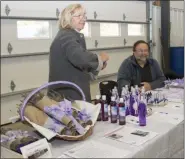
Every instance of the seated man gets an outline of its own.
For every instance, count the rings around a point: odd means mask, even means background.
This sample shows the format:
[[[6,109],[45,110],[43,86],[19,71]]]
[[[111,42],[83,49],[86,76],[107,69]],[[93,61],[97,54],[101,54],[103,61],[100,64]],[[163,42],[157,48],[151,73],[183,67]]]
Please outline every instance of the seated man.
[[[149,58],[149,44],[142,40],[140,40],[136,42],[133,47],[133,55],[124,60],[121,65],[118,72],[118,76],[117,78],[119,93],[121,93],[122,87],[124,87],[126,85],[131,86],[138,85],[139,87],[144,86],[146,91],[153,89],[159,88],[164,86],[165,77],[159,66],[158,62],[155,59]]]

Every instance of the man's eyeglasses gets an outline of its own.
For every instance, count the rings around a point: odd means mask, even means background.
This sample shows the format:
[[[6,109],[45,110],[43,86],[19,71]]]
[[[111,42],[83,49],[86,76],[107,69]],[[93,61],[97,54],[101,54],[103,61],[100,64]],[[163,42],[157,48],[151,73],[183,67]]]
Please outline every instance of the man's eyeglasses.
[[[135,50],[135,52],[140,53],[149,53],[149,50]]]

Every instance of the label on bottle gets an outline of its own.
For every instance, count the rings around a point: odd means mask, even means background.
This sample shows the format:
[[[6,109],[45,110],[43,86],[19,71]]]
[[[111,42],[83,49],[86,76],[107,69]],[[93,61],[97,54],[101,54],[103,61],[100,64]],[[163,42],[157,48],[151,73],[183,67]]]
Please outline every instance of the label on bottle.
[[[108,113],[108,104],[104,104],[104,112]]]
[[[125,107],[119,107],[119,116],[126,116],[126,112]]]
[[[102,109],[101,108],[99,113],[101,114],[102,113]]]
[[[111,114],[117,116],[117,106],[112,106],[111,109]]]

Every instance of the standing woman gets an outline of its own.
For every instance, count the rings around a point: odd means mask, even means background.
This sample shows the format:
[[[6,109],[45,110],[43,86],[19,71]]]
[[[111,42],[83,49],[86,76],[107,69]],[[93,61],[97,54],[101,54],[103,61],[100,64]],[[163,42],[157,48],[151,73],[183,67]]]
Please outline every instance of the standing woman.
[[[84,28],[86,20],[86,12],[84,8],[79,4],[73,4],[68,6],[61,12],[61,16],[59,20],[59,30],[50,47],[49,68],[49,82],[56,81],[67,81],[72,82],[78,85],[83,91],[86,97],[86,99],[89,103],[91,101],[90,88],[90,80],[98,74],[98,72],[106,67],[106,63],[109,59],[109,56],[103,52],[98,55],[89,51],[87,51],[84,36],[80,31]],[[63,95],[67,98],[75,100],[81,100],[82,98],[80,93],[74,88],[70,86],[61,86],[59,87],[49,87],[51,89],[58,92]]]

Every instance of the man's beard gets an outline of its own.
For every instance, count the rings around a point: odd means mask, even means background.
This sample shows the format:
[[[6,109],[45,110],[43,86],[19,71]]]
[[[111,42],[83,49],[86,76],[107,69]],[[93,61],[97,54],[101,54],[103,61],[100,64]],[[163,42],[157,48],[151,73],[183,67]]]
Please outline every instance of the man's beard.
[[[138,63],[146,63],[148,56],[135,56],[136,59]]]

